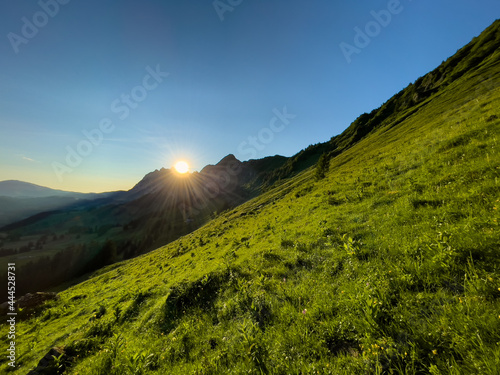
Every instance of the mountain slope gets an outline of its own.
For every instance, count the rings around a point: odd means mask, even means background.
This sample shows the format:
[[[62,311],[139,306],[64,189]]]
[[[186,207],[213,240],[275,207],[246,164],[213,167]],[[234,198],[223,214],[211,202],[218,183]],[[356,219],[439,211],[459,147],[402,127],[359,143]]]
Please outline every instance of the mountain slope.
[[[8,219],[9,207],[13,207],[13,214],[24,215],[31,209],[36,212],[43,206],[47,211],[3,227],[0,234],[0,262],[9,256],[10,261],[18,263],[18,272],[31,275],[30,280],[20,281],[17,285],[18,293],[23,294],[64,284],[106,265],[142,254],[174,240],[196,229],[224,210],[232,208],[258,194],[262,175],[282,165],[288,159],[278,156],[241,162],[232,155],[228,155],[215,165],[206,166],[201,172],[183,176],[165,168],[147,174],[131,191],[101,194],[102,198],[87,201],[74,198],[51,197],[45,198],[0,198],[5,203],[0,219]],[[7,296],[4,290],[0,295],[0,300],[5,301]],[[51,268],[50,274],[43,271]]]
[[[17,198],[40,198],[45,197],[64,196],[81,197],[86,194],[52,189],[34,184],[21,181],[13,180],[7,180],[5,181],[0,181],[0,196],[12,197]]]
[[[26,373],[53,347],[63,347],[68,373],[90,374],[155,373],[161,374],[284,373],[361,374],[372,373],[441,374],[496,374],[500,364],[500,291],[499,235],[500,159],[500,62],[496,51],[481,56],[480,63],[465,69],[456,78],[443,77],[446,84],[414,108],[391,113],[367,134],[354,131],[338,139],[360,136],[359,142],[337,154],[331,149],[330,169],[323,180],[315,181],[312,167],[240,206],[221,215],[193,233],[139,258],[104,268],[87,281],[60,293],[60,300],[51,302],[33,318],[17,324],[22,335],[18,342],[20,368],[13,373]],[[495,35],[498,49],[499,22],[494,23],[468,51],[467,62]],[[2,328],[1,336],[6,342],[7,328]]]
[[[466,73],[471,74],[478,71],[483,64],[495,64],[500,58],[500,53],[498,49],[500,42],[499,28],[500,20],[497,20],[478,37],[474,38],[471,42],[459,50],[434,70],[409,85],[391,98],[380,107],[370,112],[361,115],[343,132],[339,135],[332,137],[330,141],[309,146],[289,159],[282,167],[267,174],[264,178],[268,185],[279,179],[287,178],[315,164],[321,155],[326,152],[331,158],[348,149],[375,130],[388,126],[394,126],[409,117],[417,113],[444,90]],[[478,79],[487,84],[489,77],[479,75]]]
[[[12,223],[14,223],[45,211],[51,211],[63,209],[69,209],[84,205],[91,201],[95,201],[114,196],[119,192],[102,193],[98,194],[94,193],[80,193],[57,190],[25,182],[13,180],[0,181],[0,228]]]

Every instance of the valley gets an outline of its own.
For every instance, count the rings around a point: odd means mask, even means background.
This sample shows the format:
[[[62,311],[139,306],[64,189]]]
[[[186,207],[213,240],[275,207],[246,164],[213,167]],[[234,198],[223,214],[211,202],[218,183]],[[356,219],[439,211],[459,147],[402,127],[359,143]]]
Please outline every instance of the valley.
[[[114,203],[86,209],[74,217],[74,212],[57,213],[5,231],[15,248],[45,242],[53,249],[52,257],[65,264],[79,263],[64,259],[68,246],[92,247],[97,261],[86,280],[59,292],[58,296],[18,321],[17,368],[10,370],[6,356],[0,358],[0,370],[20,375],[35,369],[46,353],[58,353],[48,367],[55,374],[227,374],[496,374],[500,365],[500,265],[499,261],[500,179],[500,26],[499,20],[434,70],[414,82],[373,111],[359,116],[345,131],[326,142],[314,144],[291,157],[239,162],[232,155],[188,178],[171,178],[169,170],[155,171]],[[242,169],[236,183],[221,182],[219,178],[230,162]],[[16,253],[17,281],[23,278],[24,253]],[[6,346],[8,326],[1,326],[0,341]],[[202,188],[211,182],[218,187],[215,196]],[[128,257],[127,241],[140,241]]]

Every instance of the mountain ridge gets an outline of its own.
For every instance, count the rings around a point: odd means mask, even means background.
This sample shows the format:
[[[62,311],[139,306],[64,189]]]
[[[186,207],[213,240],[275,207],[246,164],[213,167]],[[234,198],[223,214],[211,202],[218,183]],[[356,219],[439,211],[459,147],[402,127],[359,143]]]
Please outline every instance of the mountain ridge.
[[[0,182],[0,196],[5,196],[13,198],[37,198],[57,196],[65,196],[82,197],[94,195],[99,193],[84,193],[54,189],[28,182],[17,180],[4,180]]]
[[[113,260],[107,256],[95,263],[96,267],[112,261],[130,258],[174,240],[198,228],[223,211],[230,209],[270,189],[284,184],[291,178],[314,165],[323,154],[332,159],[343,154],[371,134],[387,130],[416,115],[453,82],[458,82],[466,70],[471,74],[489,61],[494,62],[498,53],[495,46],[500,46],[500,37],[498,32],[500,21],[497,20],[478,37],[456,52],[460,58],[452,56],[435,69],[396,94],[377,109],[359,116],[345,131],[325,142],[309,146],[290,158],[276,156],[240,162],[230,153],[216,164],[205,166],[202,170],[179,179],[173,171],[164,168],[149,173],[128,192],[121,192],[112,198],[102,200],[83,211],[77,208],[73,213],[54,211],[48,215],[41,215],[7,227],[11,231],[23,231],[33,235],[43,232],[49,233],[54,221],[58,221],[64,233],[88,233],[85,238],[100,241],[96,248],[104,247],[106,237],[96,237],[95,233],[116,233],[108,239],[119,241],[117,245],[122,252]],[[9,246],[22,246],[18,241]],[[479,67],[470,63],[480,61]]]
[[[473,38],[470,42],[444,61],[436,68],[413,82],[390,98],[379,107],[374,109],[369,113],[364,113],[358,116],[341,134],[334,136],[328,141],[309,146],[290,158],[283,167],[270,173],[265,177],[266,183],[270,185],[277,180],[291,176],[315,163],[323,153],[327,153],[331,158],[339,154],[358,142],[377,128],[386,126],[392,122],[393,126],[404,118],[413,115],[435,95],[439,95],[439,91],[456,81],[466,72],[477,71],[482,64],[486,63],[488,59],[493,60],[500,58],[500,35],[498,30],[500,26],[500,19],[497,19],[478,36]],[[395,120],[394,116],[400,116],[399,120]]]
[[[47,211],[53,211],[71,209],[89,202],[112,197],[121,192],[89,193],[81,193],[54,189],[31,183],[17,180],[0,181],[0,205],[2,209],[0,213],[0,228],[10,225]]]
[[[242,204],[215,215],[198,229],[183,221],[189,233],[143,256],[103,267],[87,280],[59,293],[59,300],[50,302],[18,325],[25,337],[18,347],[24,361],[13,373],[26,373],[56,345],[61,352],[58,362],[70,373],[167,373],[171,374],[268,373],[343,373],[347,374],[392,373],[421,374],[460,373],[495,374],[500,366],[498,340],[500,330],[498,288],[500,278],[498,256],[499,239],[500,123],[500,60],[496,47],[500,47],[500,24],[496,20],[466,51],[465,56],[443,65],[446,77],[424,76],[419,86],[435,92],[416,95],[416,103],[409,105],[412,87],[388,100],[378,111],[360,116],[355,124],[329,142],[313,145],[289,159],[276,159],[278,167],[261,173],[241,189],[266,186],[265,191]],[[138,210],[145,203],[163,204],[160,190],[132,202]],[[330,158],[323,179],[315,178],[315,160],[323,154]],[[169,224],[162,213],[158,218],[158,230],[163,231]],[[101,252],[109,254],[119,250],[110,245]],[[135,232],[144,221],[140,220],[128,229]],[[75,260],[61,256],[59,261],[66,265]],[[203,208],[193,202],[192,206],[202,214]],[[9,327],[2,327],[0,331],[5,338]],[[114,207],[118,210],[133,209],[129,206]],[[188,179],[179,179],[180,188]]]

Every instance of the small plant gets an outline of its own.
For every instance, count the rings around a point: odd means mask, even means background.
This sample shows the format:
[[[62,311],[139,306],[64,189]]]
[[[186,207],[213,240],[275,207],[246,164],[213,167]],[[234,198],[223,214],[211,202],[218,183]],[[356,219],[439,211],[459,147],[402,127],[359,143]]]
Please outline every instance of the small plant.
[[[129,373],[135,375],[140,375],[144,373],[144,371],[152,366],[152,361],[154,358],[154,354],[148,354],[144,351],[142,352],[138,352],[128,357],[128,360],[126,364],[127,369],[131,372]]]
[[[265,354],[266,354],[264,349],[260,342],[259,335],[260,337],[260,331],[257,325],[251,321],[245,320],[238,329],[240,336],[241,353],[244,355],[244,358],[248,365],[252,365],[259,369],[260,373],[267,373],[266,365],[264,359]]]
[[[120,318],[122,309],[121,309],[120,305],[116,305],[114,308],[114,315],[115,321],[118,321]]]
[[[113,339],[112,339],[107,347],[112,356],[112,358],[116,358],[121,349],[124,345],[124,339],[121,334],[113,334]]]
[[[112,322],[99,320],[100,321],[95,321],[86,332],[85,335],[86,338],[96,337],[101,338],[110,337],[112,334],[113,325]]]
[[[62,353],[58,356],[52,355],[53,361],[53,362],[52,366],[54,370],[55,368],[56,374],[62,374],[65,368],[65,355],[66,354]]]
[[[359,250],[359,248],[356,241],[351,237],[347,237],[347,234],[345,234],[341,236],[341,241],[343,242],[343,246],[348,255],[355,256]]]

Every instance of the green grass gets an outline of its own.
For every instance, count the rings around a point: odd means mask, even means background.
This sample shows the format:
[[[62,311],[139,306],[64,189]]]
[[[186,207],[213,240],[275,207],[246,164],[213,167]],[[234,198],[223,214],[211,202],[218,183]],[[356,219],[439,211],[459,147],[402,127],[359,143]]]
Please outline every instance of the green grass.
[[[101,269],[93,278],[60,293],[61,300],[50,302],[42,313],[18,324],[18,374],[26,374],[53,346],[64,347],[71,364],[66,369],[66,374],[499,374],[500,365],[500,275],[498,251],[500,247],[500,121],[498,111],[500,107],[500,68],[497,59],[491,59],[420,104],[420,110],[411,116],[404,111],[354,146],[332,159],[325,179],[316,180],[313,167],[264,194],[220,216],[198,230],[166,246],[138,258]],[[1,358],[0,370],[8,371],[6,358]],[[6,326],[1,330],[2,346],[6,345]]]

